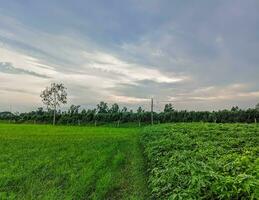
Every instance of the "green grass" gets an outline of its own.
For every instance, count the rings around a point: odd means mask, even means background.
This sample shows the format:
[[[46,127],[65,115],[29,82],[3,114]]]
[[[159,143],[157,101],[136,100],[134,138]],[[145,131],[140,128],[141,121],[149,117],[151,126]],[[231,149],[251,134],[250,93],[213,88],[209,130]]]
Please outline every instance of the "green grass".
[[[163,125],[151,127],[146,127],[143,132],[142,143],[144,147],[144,154],[146,157],[149,177],[148,184],[153,199],[259,199],[259,125],[236,124],[178,123],[180,124]]]
[[[139,128],[128,124],[124,127],[116,128],[108,125],[96,127],[86,126],[63,126],[10,124],[0,123],[0,199],[73,199],[77,200],[84,199],[102,200],[106,199],[119,200],[174,199],[259,199],[259,125],[237,124],[182,123],[150,126]]]
[[[138,140],[139,132],[139,128],[83,127],[79,127],[35,125],[22,125],[0,124],[0,199],[147,199],[147,193],[144,174],[142,155],[140,149]]]

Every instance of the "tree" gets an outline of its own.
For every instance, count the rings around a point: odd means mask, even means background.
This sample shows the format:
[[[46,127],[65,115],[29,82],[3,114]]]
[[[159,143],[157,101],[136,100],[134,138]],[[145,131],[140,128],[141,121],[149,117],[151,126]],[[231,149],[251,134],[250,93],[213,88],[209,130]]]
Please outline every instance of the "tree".
[[[111,112],[109,113],[118,113],[119,111],[119,105],[116,103],[114,103],[111,107],[109,111]]]
[[[238,106],[233,106],[231,109],[231,111],[235,112],[240,110]]]
[[[56,117],[56,111],[58,106],[59,108],[61,104],[66,104],[67,102],[67,96],[66,89],[62,83],[58,84],[56,83],[52,83],[50,86],[45,88],[42,92],[40,96],[42,99],[43,105],[44,103],[47,107],[49,109],[53,110],[53,125],[55,125]]]
[[[143,115],[145,112],[140,105],[137,110],[137,114],[139,126],[141,125],[141,121],[143,117]]]
[[[78,114],[79,112],[80,105],[71,105],[68,111],[68,112],[71,116],[75,114]]]
[[[106,103],[102,101],[97,105],[97,112],[100,113],[108,113],[109,108],[108,107],[107,103]]]
[[[259,103],[257,103],[255,107],[255,111],[259,113]],[[256,124],[257,122],[257,115],[259,115],[255,113],[255,117],[254,120]]]
[[[41,107],[39,107],[37,111],[38,116],[39,115],[43,115],[44,113],[43,108]]]
[[[137,110],[137,113],[140,113],[145,112],[140,105]]]
[[[124,113],[127,112],[127,107],[124,106],[121,111],[122,112]]]
[[[173,112],[174,110],[174,109],[171,103],[167,104],[165,104],[164,111],[165,112]]]

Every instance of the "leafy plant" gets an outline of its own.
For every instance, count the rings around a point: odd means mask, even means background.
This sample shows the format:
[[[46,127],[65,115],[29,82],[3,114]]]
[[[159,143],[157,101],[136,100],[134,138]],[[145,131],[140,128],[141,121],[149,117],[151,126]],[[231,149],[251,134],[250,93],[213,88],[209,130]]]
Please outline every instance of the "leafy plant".
[[[195,123],[181,123],[170,125],[163,125],[152,127],[146,127],[143,132],[142,141],[144,148],[144,154],[147,159],[148,175],[148,184],[153,199],[258,199],[259,183],[259,145],[259,126],[255,125],[239,124],[217,124]]]

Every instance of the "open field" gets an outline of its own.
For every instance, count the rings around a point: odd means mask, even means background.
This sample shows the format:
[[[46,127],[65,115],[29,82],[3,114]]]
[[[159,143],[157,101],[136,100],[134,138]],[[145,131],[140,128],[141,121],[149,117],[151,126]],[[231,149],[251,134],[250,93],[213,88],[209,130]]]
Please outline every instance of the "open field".
[[[259,125],[237,124],[183,123],[149,126],[142,128],[87,127],[71,126],[27,125],[0,124],[0,199],[125,199],[206,199],[258,199],[259,183]]]
[[[139,129],[134,128],[76,127],[71,127],[59,126],[55,127],[42,125],[14,125],[0,124],[0,195],[2,199],[8,198],[9,199],[145,199],[146,191],[143,173],[143,163],[141,153],[137,142],[138,138]]]
[[[163,125],[145,128],[143,132],[142,142],[146,158],[149,175],[148,184],[153,199],[259,199],[259,125],[235,124],[227,124],[181,123],[179,124]]]

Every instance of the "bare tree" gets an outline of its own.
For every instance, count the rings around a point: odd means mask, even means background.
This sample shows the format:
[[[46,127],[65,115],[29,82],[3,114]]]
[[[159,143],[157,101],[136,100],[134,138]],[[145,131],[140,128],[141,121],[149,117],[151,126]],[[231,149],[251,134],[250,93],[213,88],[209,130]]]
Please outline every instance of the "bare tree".
[[[50,87],[46,87],[41,93],[40,97],[42,98],[42,102],[49,108],[53,110],[53,125],[55,125],[56,117],[56,111],[58,106],[59,108],[61,104],[66,104],[67,102],[67,96],[66,89],[62,83],[58,84],[56,83],[52,83]]]

